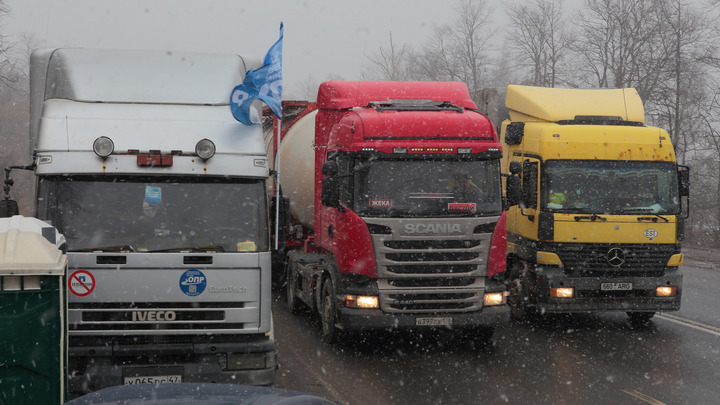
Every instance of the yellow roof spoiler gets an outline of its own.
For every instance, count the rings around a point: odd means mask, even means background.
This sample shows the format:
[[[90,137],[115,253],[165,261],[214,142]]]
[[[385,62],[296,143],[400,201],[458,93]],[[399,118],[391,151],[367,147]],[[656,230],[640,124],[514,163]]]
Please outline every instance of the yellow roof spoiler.
[[[644,123],[644,107],[641,99],[635,88],[613,89],[576,89],[554,88],[514,85],[508,85],[506,95],[506,106],[510,111],[510,121],[544,121],[553,122],[563,120],[573,120],[578,116],[592,116],[619,117],[623,120]]]

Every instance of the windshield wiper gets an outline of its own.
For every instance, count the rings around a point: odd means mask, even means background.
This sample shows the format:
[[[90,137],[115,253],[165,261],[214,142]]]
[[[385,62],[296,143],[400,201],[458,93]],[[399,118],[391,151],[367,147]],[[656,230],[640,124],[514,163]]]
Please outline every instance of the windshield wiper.
[[[163,249],[151,250],[146,252],[152,253],[169,252],[225,252],[224,248],[220,246],[192,246],[188,247],[178,247]]]
[[[584,216],[575,216],[574,219],[575,221],[588,220],[595,221],[599,219],[600,220],[604,222],[607,221],[607,218],[596,214],[590,214],[592,215]]]
[[[629,211],[638,211],[644,213],[649,213],[647,214],[655,216],[653,217],[638,217],[637,220],[639,221],[650,220],[656,223],[658,218],[662,219],[666,223],[670,221],[666,218],[656,213],[651,212],[655,210],[653,208],[637,207],[633,208]]]
[[[658,217],[659,218],[666,222],[666,223],[670,221],[666,218],[658,214],[651,214],[655,216],[656,217],[637,217],[638,222],[639,221],[650,220],[654,222],[657,222]]]
[[[548,208],[547,211],[550,212],[561,214],[580,213],[584,213],[588,211],[588,209],[586,208],[572,207],[564,207],[562,208]]]
[[[101,252],[134,252],[136,251],[132,246],[128,245],[114,245],[116,246],[95,247],[80,249],[69,250],[72,252],[92,252],[96,251]]]

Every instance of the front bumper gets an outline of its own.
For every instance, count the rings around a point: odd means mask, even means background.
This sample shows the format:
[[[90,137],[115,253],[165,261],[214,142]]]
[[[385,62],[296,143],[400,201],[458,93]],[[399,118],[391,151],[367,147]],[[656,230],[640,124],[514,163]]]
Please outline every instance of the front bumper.
[[[681,308],[682,274],[678,269],[667,270],[664,275],[657,277],[568,277],[560,268],[545,268],[537,272],[539,281],[536,307],[542,313],[584,312],[605,311],[640,312],[675,311]],[[605,292],[600,290],[600,285],[607,282],[620,283],[632,283],[632,290],[627,291]],[[573,287],[575,292],[572,298],[555,298],[550,296],[550,289],[556,287]],[[671,297],[657,297],[655,293],[656,287],[673,286],[677,288],[677,294]]]
[[[88,347],[71,347],[69,355],[70,363],[68,381],[68,390],[71,398],[109,386],[124,385],[124,377],[139,375],[163,375],[180,373],[183,382],[227,383],[265,386],[274,384],[277,366],[277,354],[274,341],[237,344],[232,343],[175,345],[171,344],[161,345],[140,345],[127,352],[120,352],[106,346]],[[227,361],[223,362],[228,353],[234,353],[246,358],[252,358],[249,362],[256,364],[255,368],[249,369],[231,370],[227,369]],[[73,365],[82,365],[81,370],[73,370]]]
[[[377,309],[370,309],[340,308],[338,321],[341,329],[348,331],[358,331],[372,329],[382,329],[389,330],[400,329],[423,328],[428,326],[416,326],[417,318],[452,318],[451,324],[446,327],[464,329],[468,328],[485,327],[493,328],[498,325],[509,322],[510,309],[508,305],[499,305],[497,306],[484,307],[479,311],[463,313],[415,313],[411,314],[395,313],[387,313]]]

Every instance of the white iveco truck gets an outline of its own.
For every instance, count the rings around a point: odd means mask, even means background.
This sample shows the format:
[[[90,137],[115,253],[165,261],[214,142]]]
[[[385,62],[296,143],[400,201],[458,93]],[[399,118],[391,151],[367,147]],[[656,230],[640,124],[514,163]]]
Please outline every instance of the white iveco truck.
[[[228,104],[232,88],[242,82],[246,70],[259,67],[259,59],[250,62],[239,55],[87,49],[41,49],[31,56],[31,139],[37,183],[36,215],[59,229],[67,238],[69,309],[69,389],[71,397],[111,385],[188,381],[269,385],[274,382],[277,359],[272,333],[268,205],[264,188],[269,171],[261,124],[246,126],[234,120]]]

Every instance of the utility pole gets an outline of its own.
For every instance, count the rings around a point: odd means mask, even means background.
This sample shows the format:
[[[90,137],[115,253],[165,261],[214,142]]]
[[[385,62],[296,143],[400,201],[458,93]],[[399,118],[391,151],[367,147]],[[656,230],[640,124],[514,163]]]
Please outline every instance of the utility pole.
[[[720,249],[720,203],[718,203],[716,205],[717,210],[716,217],[716,222],[717,226],[715,234],[716,239],[715,246]],[[720,159],[718,162],[718,171],[719,177],[718,175],[717,193],[717,197],[716,202],[720,202]]]

